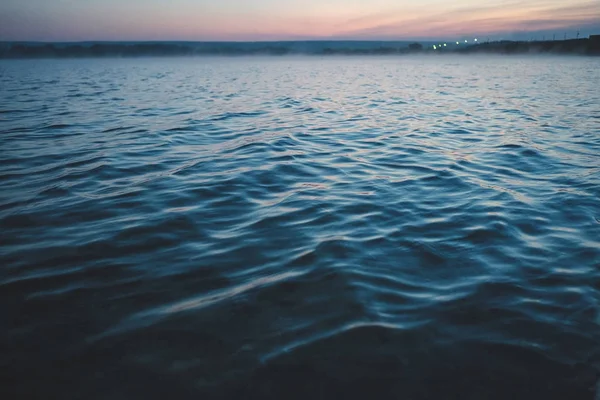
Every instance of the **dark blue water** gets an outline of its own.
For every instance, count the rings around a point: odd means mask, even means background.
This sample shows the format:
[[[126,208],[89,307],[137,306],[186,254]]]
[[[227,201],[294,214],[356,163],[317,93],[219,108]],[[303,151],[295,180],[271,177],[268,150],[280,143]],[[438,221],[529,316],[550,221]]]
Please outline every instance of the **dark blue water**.
[[[0,395],[5,399],[201,399],[376,398],[415,399],[595,399],[600,367],[600,62],[589,58],[313,58],[13,61],[0,63]]]

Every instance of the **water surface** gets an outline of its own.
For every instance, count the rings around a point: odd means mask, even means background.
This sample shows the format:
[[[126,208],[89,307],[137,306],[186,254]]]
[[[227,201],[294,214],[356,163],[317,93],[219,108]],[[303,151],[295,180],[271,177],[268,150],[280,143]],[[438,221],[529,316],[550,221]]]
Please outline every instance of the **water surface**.
[[[500,399],[595,399],[600,359],[600,60],[591,58],[411,57],[214,58],[4,61],[0,63],[0,263],[0,364],[3,398],[119,399],[286,398]]]

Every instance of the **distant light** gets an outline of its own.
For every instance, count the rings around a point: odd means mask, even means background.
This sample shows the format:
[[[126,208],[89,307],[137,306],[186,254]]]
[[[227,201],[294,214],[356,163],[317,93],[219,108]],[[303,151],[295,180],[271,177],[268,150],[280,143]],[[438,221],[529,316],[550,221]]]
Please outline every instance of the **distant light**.
[[[456,44],[459,45],[460,44],[457,40]]]
[[[465,43],[468,43],[468,40],[465,40]]]
[[[476,42],[479,40],[476,38],[473,40]]]
[[[433,49],[436,50],[437,49],[436,45],[433,45]]]
[[[443,46],[446,47],[447,47],[447,44],[445,42]]]

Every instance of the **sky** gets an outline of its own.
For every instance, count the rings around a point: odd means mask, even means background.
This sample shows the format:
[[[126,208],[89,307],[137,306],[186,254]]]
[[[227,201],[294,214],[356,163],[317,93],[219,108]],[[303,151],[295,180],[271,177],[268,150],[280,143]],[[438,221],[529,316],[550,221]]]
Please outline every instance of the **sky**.
[[[563,38],[565,33],[573,38],[579,30],[582,38],[595,33],[600,34],[600,0],[343,0],[0,0],[0,41],[70,41],[113,40],[136,41],[144,40],[237,41],[330,39],[383,40],[417,40],[458,39],[474,37],[500,39]]]

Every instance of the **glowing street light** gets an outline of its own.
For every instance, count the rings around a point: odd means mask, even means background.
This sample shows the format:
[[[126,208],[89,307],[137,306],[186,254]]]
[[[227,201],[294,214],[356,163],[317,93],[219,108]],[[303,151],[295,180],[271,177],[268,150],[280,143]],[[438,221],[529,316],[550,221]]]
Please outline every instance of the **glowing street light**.
[[[479,40],[476,38],[473,40],[476,42]]]
[[[447,47],[447,44],[445,42],[443,46],[446,47]]]
[[[463,42],[468,43],[468,40],[464,39],[466,40]]]
[[[436,50],[437,49],[436,45],[433,45],[433,49]]]
[[[460,44],[458,40],[456,43],[456,45],[459,45]]]

